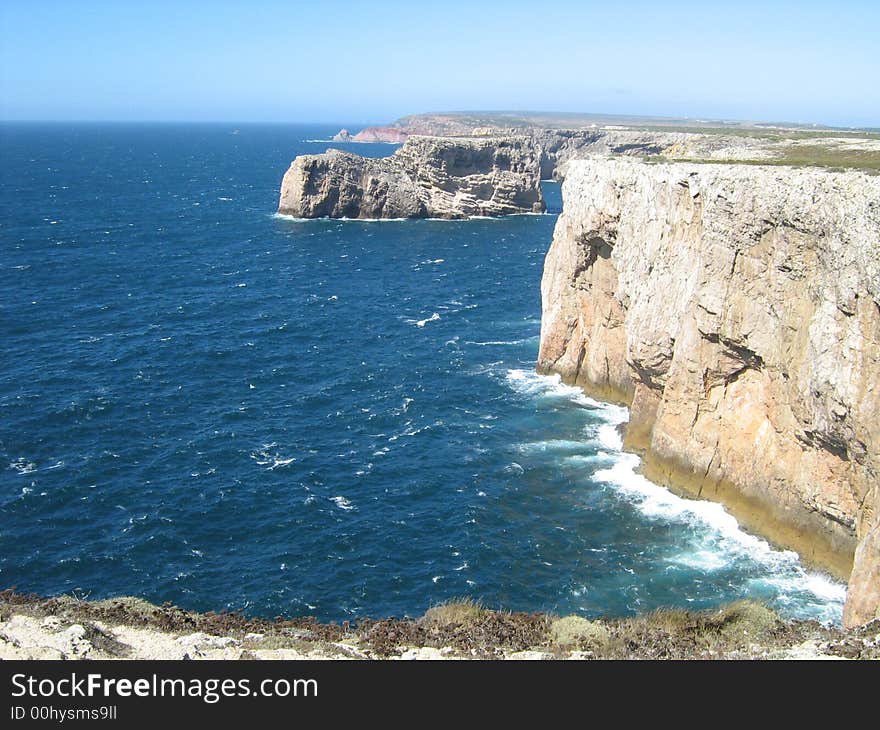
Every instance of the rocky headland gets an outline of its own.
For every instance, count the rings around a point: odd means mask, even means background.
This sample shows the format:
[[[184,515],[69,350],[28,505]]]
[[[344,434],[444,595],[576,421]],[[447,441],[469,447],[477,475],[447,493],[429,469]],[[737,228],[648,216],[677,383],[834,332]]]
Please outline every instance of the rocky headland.
[[[413,136],[391,156],[384,158],[368,158],[337,150],[329,150],[324,154],[299,156],[293,161],[282,182],[278,212],[300,218],[457,218],[543,212],[545,208],[540,186],[540,154],[529,137],[517,136],[470,138],[465,139]]]
[[[530,137],[541,152],[541,178],[563,180],[569,160],[598,154],[661,157],[671,160],[749,162],[867,169],[880,170],[880,134],[863,130],[843,130],[827,128],[770,125],[758,123],[593,115],[498,112],[494,113],[445,113],[410,115],[383,127],[369,127],[356,134],[352,141],[381,141],[402,143],[411,135],[454,137],[516,135]]]
[[[563,187],[564,205],[545,264],[539,370],[558,373],[596,396],[631,406],[625,446],[642,454],[646,476],[683,492],[724,501],[745,526],[799,551],[806,559],[850,580],[844,622],[853,627],[880,616],[880,185],[880,178],[861,172],[749,165],[664,163],[597,157],[569,161]]]
[[[412,132],[395,127],[386,126],[384,127],[370,127],[363,130],[354,135],[350,140],[351,142],[402,144],[411,136]]]

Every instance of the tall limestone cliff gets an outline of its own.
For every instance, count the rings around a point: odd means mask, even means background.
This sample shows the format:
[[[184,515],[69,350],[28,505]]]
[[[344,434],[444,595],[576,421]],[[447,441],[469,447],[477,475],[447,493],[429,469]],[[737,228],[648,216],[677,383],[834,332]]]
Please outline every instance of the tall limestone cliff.
[[[319,155],[304,155],[296,158],[283,178],[278,212],[304,218],[416,218],[423,217],[456,218],[542,212],[545,208],[540,186],[540,153],[529,137],[495,137],[464,139],[413,136],[390,157],[375,159],[335,150]]]
[[[570,161],[563,188],[564,205],[545,264],[539,370],[558,373],[596,395],[631,405],[626,446],[643,454],[646,476],[684,492],[721,500],[747,526],[841,576],[850,576],[844,623],[857,626],[880,615],[880,178],[862,173],[747,165],[655,164],[629,159],[594,158]]]

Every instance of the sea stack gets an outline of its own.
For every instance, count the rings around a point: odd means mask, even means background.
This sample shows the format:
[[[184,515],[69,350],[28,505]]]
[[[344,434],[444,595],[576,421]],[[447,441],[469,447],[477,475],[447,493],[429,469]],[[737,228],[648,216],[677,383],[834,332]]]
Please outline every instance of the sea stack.
[[[414,136],[388,158],[368,158],[337,150],[329,150],[324,154],[299,156],[293,161],[282,182],[278,212],[300,218],[457,218],[543,212],[545,207],[540,187],[540,152],[529,137],[447,138]]]
[[[633,159],[595,158],[569,161],[563,189],[564,206],[544,265],[539,371],[556,373],[596,395],[631,407],[625,446],[642,454],[646,476],[682,492],[723,501],[745,526],[799,552],[806,559],[850,580],[844,622],[855,627],[880,615],[880,178],[856,171],[832,172],[818,169],[726,164],[651,164]]]

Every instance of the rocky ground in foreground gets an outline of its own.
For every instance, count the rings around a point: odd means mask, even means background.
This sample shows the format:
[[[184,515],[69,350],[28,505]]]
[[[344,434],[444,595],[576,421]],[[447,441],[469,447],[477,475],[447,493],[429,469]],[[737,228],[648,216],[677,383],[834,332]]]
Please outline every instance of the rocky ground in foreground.
[[[192,613],[167,604],[158,606],[136,598],[125,597],[94,602],[67,596],[47,598],[7,591],[0,592],[0,659],[837,659],[880,659],[880,620],[851,632],[806,621],[783,621],[770,609],[755,602],[741,601],[707,613],[665,609],[633,618],[596,620],[488,610],[468,600],[435,606],[418,619],[361,620],[355,624],[322,624],[310,619],[251,619],[235,613]]]

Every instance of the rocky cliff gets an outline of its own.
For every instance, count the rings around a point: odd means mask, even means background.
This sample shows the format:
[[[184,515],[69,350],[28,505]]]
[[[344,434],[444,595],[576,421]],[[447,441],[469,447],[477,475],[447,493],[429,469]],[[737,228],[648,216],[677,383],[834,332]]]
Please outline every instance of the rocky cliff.
[[[279,206],[279,213],[305,218],[412,218],[425,217],[456,218],[542,212],[545,204],[540,189],[540,154],[528,137],[494,137],[475,139],[436,138],[413,136],[390,157],[374,159],[335,150],[319,155],[305,155],[296,158],[283,178]]]
[[[851,575],[844,621],[852,626],[880,616],[880,194],[880,176],[749,165],[654,164],[628,159],[593,158],[570,161],[563,189],[564,205],[545,264],[539,370],[556,372],[601,397],[626,403],[631,409],[625,444],[644,455],[643,468],[650,478],[686,492],[723,501],[744,524],[841,576]]]

